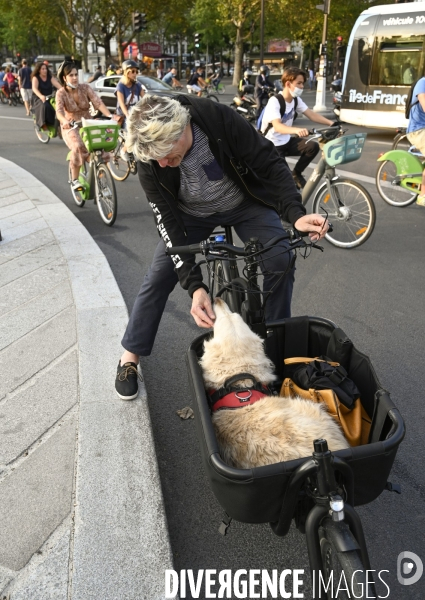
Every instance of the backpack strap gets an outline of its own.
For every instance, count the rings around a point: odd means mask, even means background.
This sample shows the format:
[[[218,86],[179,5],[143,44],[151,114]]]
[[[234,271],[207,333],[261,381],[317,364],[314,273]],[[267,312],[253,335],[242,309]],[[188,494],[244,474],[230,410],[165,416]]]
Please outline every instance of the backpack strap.
[[[285,114],[286,110],[286,102],[283,96],[284,95],[279,93],[274,95],[277,99],[279,103],[280,107],[280,110],[281,120]],[[298,98],[294,98],[294,117],[293,122],[294,122],[298,115],[296,111],[298,103]],[[267,127],[263,134],[265,137],[267,134],[273,126],[272,123],[268,123]]]

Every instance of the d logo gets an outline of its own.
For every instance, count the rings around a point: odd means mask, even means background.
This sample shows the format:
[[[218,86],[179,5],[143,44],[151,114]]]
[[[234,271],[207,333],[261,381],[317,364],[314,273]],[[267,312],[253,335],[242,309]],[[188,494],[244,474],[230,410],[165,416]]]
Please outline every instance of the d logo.
[[[421,559],[414,553],[408,551],[404,551],[399,554],[397,561],[397,576],[398,580],[401,585],[412,585],[419,581],[423,573],[423,564]]]

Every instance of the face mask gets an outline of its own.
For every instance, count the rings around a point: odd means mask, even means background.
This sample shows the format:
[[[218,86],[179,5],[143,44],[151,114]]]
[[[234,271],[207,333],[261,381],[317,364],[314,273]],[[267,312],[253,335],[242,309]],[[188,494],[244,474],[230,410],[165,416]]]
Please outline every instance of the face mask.
[[[292,97],[294,98],[302,96],[303,90],[302,88],[295,87],[293,91],[292,89],[289,90]]]
[[[66,86],[72,88],[70,89],[75,89],[78,87],[76,86],[75,86],[70,83],[66,82]]]

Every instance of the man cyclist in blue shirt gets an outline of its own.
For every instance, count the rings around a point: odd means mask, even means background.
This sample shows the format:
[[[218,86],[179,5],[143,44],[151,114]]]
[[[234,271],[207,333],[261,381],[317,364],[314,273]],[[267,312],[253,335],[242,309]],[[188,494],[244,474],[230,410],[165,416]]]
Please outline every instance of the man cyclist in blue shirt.
[[[407,138],[425,157],[425,75],[415,85],[412,96],[412,102],[409,117],[409,123],[407,129]],[[425,169],[422,176],[421,193],[417,196],[416,205],[425,206]]]
[[[167,84],[172,86],[173,87],[182,87],[182,85],[175,75],[177,75],[177,71],[176,67],[172,67],[170,71],[163,77],[162,81]]]

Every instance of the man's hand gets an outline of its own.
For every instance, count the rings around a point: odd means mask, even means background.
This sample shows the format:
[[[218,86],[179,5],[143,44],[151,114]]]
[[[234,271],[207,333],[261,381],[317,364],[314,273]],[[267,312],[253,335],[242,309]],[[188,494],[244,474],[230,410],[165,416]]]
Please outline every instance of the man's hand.
[[[296,127],[292,129],[294,129],[296,134],[300,137],[305,137],[309,135],[309,133],[308,129],[304,128],[296,128]]]
[[[308,232],[311,240],[315,242],[324,237],[328,229],[328,222],[325,218],[318,214],[308,214],[298,219],[294,224],[294,226],[298,231],[306,233]]]
[[[215,318],[216,318],[212,307],[209,295],[204,288],[199,288],[193,293],[192,300],[191,314],[199,327],[208,328],[213,327]]]

